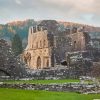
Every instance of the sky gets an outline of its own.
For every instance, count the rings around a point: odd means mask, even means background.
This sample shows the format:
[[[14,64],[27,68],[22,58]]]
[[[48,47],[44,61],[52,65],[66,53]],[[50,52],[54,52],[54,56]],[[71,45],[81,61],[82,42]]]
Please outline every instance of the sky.
[[[80,23],[87,24],[95,26],[100,26],[100,0],[0,0],[0,24],[4,24],[8,22],[20,20],[32,19],[36,20],[51,19],[60,21],[75,22]]]

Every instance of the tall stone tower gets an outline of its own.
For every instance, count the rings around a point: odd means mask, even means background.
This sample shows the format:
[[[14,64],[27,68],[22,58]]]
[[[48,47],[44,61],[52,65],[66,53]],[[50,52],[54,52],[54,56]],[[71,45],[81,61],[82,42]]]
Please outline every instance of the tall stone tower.
[[[31,69],[37,69],[48,68],[52,66],[53,66],[52,60],[53,44],[53,35],[48,33],[48,31],[42,27],[41,26],[37,26],[35,27],[31,27],[29,28],[28,43],[27,47],[24,52],[24,55],[23,59],[28,65]]]

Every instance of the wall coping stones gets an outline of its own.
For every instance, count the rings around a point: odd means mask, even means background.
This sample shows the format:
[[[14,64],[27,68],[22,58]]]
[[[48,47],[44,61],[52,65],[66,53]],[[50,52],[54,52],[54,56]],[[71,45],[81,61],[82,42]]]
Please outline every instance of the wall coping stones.
[[[53,84],[33,84],[23,83],[19,84],[21,83],[17,84],[11,84],[0,82],[0,88],[13,88],[18,89],[33,90],[40,90],[53,91],[68,92],[75,92],[87,94],[85,93],[89,94],[90,93],[100,93],[100,85],[91,84],[87,84],[73,83],[58,84],[51,83]]]

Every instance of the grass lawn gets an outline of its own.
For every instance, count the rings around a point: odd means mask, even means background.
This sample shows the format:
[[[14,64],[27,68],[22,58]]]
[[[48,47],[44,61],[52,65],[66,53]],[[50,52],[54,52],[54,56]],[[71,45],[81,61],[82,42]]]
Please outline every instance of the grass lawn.
[[[89,100],[100,99],[100,94],[90,94],[92,95],[88,94],[90,95],[81,94],[66,92],[55,92],[41,91],[28,90],[24,90],[12,89],[8,89],[0,88],[0,100]]]
[[[4,83],[31,83],[40,84],[44,84],[57,83],[66,83],[79,82],[79,80],[77,79],[66,79],[64,80],[24,80],[26,81],[22,80],[18,80],[14,81],[15,80],[4,81]]]

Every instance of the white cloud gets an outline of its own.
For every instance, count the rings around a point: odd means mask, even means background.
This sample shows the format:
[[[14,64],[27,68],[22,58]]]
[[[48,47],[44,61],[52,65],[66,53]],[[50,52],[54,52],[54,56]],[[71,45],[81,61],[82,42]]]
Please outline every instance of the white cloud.
[[[7,19],[14,18],[20,19],[27,18],[44,19],[53,19],[69,21],[73,21],[81,23],[93,24],[98,25],[100,22],[100,0],[0,0],[0,12],[5,11],[2,13],[0,13],[0,19],[4,19],[4,15],[8,17]]]
[[[21,5],[22,4],[21,0],[15,0],[16,4]]]

